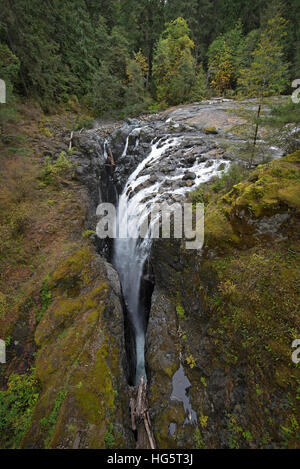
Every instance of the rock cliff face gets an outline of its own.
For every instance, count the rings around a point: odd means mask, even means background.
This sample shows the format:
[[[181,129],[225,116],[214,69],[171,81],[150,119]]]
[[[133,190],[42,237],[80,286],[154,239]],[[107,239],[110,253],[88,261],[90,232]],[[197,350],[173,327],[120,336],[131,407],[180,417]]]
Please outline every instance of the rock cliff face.
[[[147,360],[150,378],[150,398],[151,414],[155,436],[161,448],[262,448],[297,447],[299,435],[299,371],[291,359],[291,345],[299,326],[299,298],[297,291],[299,270],[300,184],[300,152],[257,168],[248,180],[235,186],[228,194],[212,197],[207,203],[205,223],[205,243],[202,253],[185,250],[183,243],[161,239],[154,243],[151,258],[156,279],[147,334]],[[181,401],[174,375],[181,363],[190,385],[187,391],[191,409],[197,414],[197,424],[191,421],[192,413]],[[186,388],[185,379],[181,379],[181,389]]]
[[[32,423],[22,442],[22,447],[77,448],[134,447],[134,439],[129,420],[129,402],[127,390],[128,368],[124,339],[125,335],[124,328],[123,301],[118,274],[103,256],[110,257],[110,245],[106,242],[102,242],[92,235],[93,245],[77,243],[78,249],[59,263],[46,279],[45,285],[51,296],[51,303],[36,327],[34,339],[38,350],[35,363],[36,370],[35,375],[41,385],[41,392],[32,417]],[[80,134],[76,132],[73,141],[74,148],[69,156],[74,165],[73,179],[80,182],[81,191],[87,194],[82,202],[85,210],[85,227],[96,228],[96,210],[98,203],[107,201],[117,204],[117,195],[110,171],[105,165],[104,145],[105,139],[92,132]]]
[[[105,447],[110,438],[118,447],[131,447],[133,438],[129,428],[127,389],[125,372],[126,365],[121,291],[117,275],[113,268],[90,248],[82,248],[66,259],[51,275],[47,284],[53,295],[52,303],[36,328],[35,339],[38,349],[36,364],[36,376],[40,381],[42,391],[34,411],[32,424],[23,442],[23,447],[88,448]],[[57,412],[56,420],[53,416]]]
[[[26,222],[20,233],[20,250],[16,231],[8,240],[4,254],[1,249],[1,269],[6,277],[8,299],[0,315],[0,337],[7,337],[7,364],[0,367],[0,395],[1,448],[21,447],[26,448],[99,448],[120,447],[133,448],[135,444],[129,421],[127,386],[127,364],[124,342],[123,298],[117,273],[99,252],[92,235],[96,225],[96,208],[102,196],[99,192],[99,177],[104,198],[110,185],[104,169],[103,141],[96,136],[89,135],[87,143],[84,135],[75,132],[72,151],[67,152],[71,133],[66,127],[73,127],[72,116],[54,116],[47,119],[47,128],[42,137],[36,120],[23,123],[29,127],[29,143],[32,147],[33,156],[27,162],[27,173],[22,172],[22,199],[33,209],[26,214]],[[1,196],[12,191],[11,213],[18,188],[12,177],[3,190],[1,186]],[[61,151],[74,164],[49,175],[61,156]],[[13,263],[29,263],[30,267],[13,271],[6,258]],[[23,170],[24,162],[14,161],[14,172]],[[50,158],[46,174],[44,156]],[[1,291],[5,289],[5,283],[1,271]],[[48,149],[41,155],[42,148]]]

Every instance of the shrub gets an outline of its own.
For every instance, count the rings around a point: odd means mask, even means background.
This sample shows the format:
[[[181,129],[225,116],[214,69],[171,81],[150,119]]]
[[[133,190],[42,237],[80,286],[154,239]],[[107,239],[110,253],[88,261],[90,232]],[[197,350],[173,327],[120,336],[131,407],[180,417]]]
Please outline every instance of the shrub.
[[[244,166],[236,164],[232,164],[226,173],[223,173],[217,181],[211,185],[211,188],[214,192],[218,193],[223,190],[227,191],[231,190],[232,187],[240,182],[246,178],[249,172]]]
[[[190,354],[186,359],[186,361],[190,368],[193,369],[195,367],[196,363],[196,362],[192,354]]]
[[[93,230],[87,230],[82,234],[83,238],[87,239],[94,234],[95,234],[95,231]]]
[[[183,306],[181,304],[177,304],[176,309],[177,315],[178,313],[179,318],[184,319],[185,317],[185,312]]]
[[[80,119],[79,119],[76,125],[75,131],[76,130],[80,130],[84,128],[87,129],[92,129],[94,124],[94,121],[95,119],[91,117],[84,117]]]
[[[115,440],[114,436],[112,432],[113,432],[113,428],[114,428],[112,423],[109,424],[109,428],[106,432],[104,436],[104,441],[107,449],[110,449],[114,447],[115,445]]]
[[[47,184],[55,183],[58,179],[67,174],[69,170],[73,168],[73,164],[68,159],[65,152],[61,152],[57,160],[53,164],[49,156],[45,158],[45,163],[42,171],[40,175],[40,179]]]
[[[28,429],[30,425],[33,411],[39,395],[40,389],[39,384],[33,374],[27,375],[12,374],[9,379],[7,391],[0,391],[0,447],[4,449],[7,448],[19,448],[23,437]]]
[[[195,430],[193,438],[196,450],[197,449],[206,449],[207,447],[203,439],[203,437],[200,430],[198,426],[197,426]]]

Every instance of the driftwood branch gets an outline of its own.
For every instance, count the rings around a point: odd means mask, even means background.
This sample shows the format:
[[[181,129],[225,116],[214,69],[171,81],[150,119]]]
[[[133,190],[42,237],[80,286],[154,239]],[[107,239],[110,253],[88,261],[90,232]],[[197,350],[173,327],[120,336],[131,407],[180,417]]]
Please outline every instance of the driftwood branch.
[[[153,434],[151,426],[149,411],[147,411],[144,416],[144,423],[145,427],[148,437],[151,449],[155,449],[156,448]]]
[[[114,158],[110,147],[108,150],[108,156],[107,160],[108,162],[111,166],[115,166],[115,163]]]
[[[156,447],[154,437],[151,426],[147,396],[147,385],[143,376],[138,387],[129,387],[130,400],[131,420],[132,430],[137,432],[137,448],[142,449],[150,448],[155,449]]]
[[[70,137],[69,148],[69,152],[72,148],[73,136],[73,132],[72,130]]]

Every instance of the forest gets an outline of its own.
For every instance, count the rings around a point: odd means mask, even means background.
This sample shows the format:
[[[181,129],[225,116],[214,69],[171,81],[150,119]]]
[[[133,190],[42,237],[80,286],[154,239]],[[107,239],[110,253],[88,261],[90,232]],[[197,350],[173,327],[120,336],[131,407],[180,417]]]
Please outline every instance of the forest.
[[[117,116],[136,114],[144,110],[156,111],[167,106],[200,100],[207,95],[259,95],[261,91],[265,96],[289,92],[291,83],[297,76],[300,66],[300,12],[298,0],[279,1],[215,0],[193,0],[186,2],[179,0],[67,0],[63,2],[59,0],[1,0],[0,43],[0,77],[6,81],[8,92],[7,102],[12,102],[14,94],[35,99],[46,109],[53,102],[79,101],[96,116],[117,110]],[[263,90],[259,90],[257,75],[266,73],[270,74],[263,86]]]

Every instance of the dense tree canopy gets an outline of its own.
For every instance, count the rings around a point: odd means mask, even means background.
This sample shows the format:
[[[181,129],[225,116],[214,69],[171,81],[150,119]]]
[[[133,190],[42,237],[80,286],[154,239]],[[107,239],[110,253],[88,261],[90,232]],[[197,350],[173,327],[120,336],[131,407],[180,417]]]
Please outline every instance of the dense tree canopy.
[[[300,64],[300,34],[299,30],[300,10],[299,0],[288,0],[282,3],[278,0],[267,2],[260,0],[192,0],[184,2],[177,0],[43,0],[0,0],[2,15],[0,23],[0,43],[1,57],[10,57],[14,64],[14,73],[9,72],[11,66],[1,59],[1,73],[18,94],[34,97],[42,102],[66,100],[75,95],[97,113],[126,107],[149,102],[149,95],[169,105],[202,97],[207,83],[213,93],[235,93],[238,89],[238,81],[250,74],[257,61],[257,53],[253,54],[270,20],[278,15],[288,22],[285,39],[280,43],[282,63],[289,63],[289,69],[285,69],[284,86],[272,88],[274,92],[287,91],[286,84],[299,76]],[[141,72],[137,56],[139,52],[144,59],[147,73]],[[272,48],[274,36],[270,35],[268,47]]]

